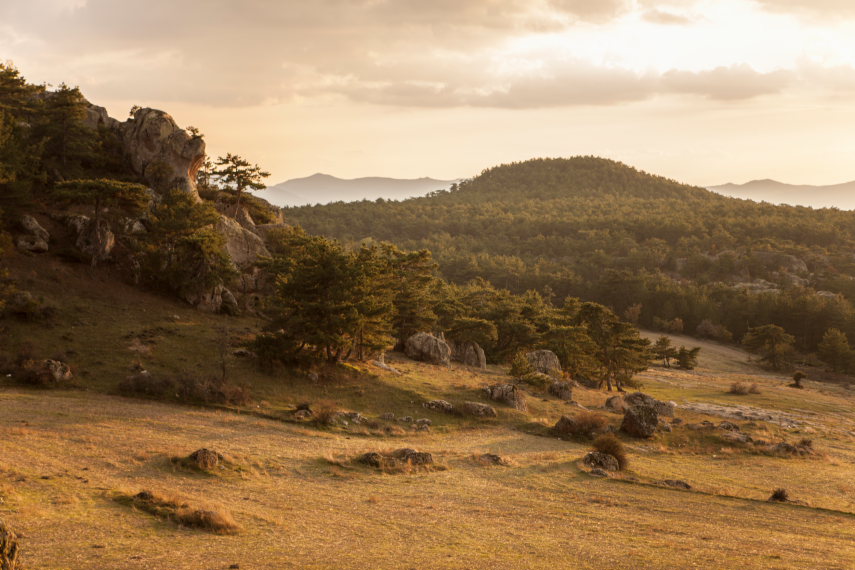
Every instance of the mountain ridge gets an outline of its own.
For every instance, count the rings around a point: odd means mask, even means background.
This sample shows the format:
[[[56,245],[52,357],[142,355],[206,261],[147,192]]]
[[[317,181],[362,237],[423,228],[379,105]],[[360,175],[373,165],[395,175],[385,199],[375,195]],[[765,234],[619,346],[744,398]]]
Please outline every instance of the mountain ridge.
[[[772,179],[757,179],[741,184],[731,182],[719,185],[706,187],[707,189],[727,196],[766,202],[818,208],[837,208],[847,210],[855,209],[855,180],[851,181],[828,185],[791,184]]]

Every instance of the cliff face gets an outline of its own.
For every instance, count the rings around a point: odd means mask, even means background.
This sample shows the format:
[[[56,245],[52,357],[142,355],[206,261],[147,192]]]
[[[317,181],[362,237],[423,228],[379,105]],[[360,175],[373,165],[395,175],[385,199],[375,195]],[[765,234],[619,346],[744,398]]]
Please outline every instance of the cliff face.
[[[105,108],[89,104],[85,124],[91,128],[104,128],[114,131],[122,143],[123,150],[131,168],[135,174],[143,178],[148,185],[154,188],[179,188],[198,197],[195,180],[197,172],[204,162],[205,156],[205,142],[201,137],[192,135],[179,127],[171,116],[166,112],[149,108],[137,109],[132,117],[123,122],[110,118]]]

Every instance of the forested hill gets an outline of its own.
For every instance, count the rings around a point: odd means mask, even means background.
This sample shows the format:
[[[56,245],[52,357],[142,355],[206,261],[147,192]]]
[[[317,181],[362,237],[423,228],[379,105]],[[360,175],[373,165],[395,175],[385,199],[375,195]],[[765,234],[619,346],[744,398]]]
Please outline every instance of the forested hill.
[[[355,242],[367,238],[390,241],[409,249],[426,248],[432,251],[446,277],[461,283],[480,276],[515,291],[536,289],[560,299],[569,294],[602,302],[644,325],[723,338],[742,336],[748,327],[774,322],[788,328],[806,350],[815,348],[826,329],[834,327],[855,335],[855,320],[849,299],[855,299],[855,213],[757,203],[723,196],[640,171],[614,161],[591,157],[539,159],[495,167],[448,190],[411,200],[344,203],[287,209],[286,216],[310,232]]]

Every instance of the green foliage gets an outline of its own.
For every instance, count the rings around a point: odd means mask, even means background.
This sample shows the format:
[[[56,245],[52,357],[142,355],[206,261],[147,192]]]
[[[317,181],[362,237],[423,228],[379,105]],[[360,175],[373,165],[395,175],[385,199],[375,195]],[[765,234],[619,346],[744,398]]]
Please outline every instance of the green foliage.
[[[212,206],[198,202],[189,194],[178,189],[174,189],[163,194],[152,210],[147,223],[147,231],[138,244],[142,279],[149,285],[177,293],[184,298],[191,298],[224,283],[235,274],[235,269],[226,251],[223,237],[212,228],[220,216]]]
[[[652,353],[658,360],[662,360],[663,366],[670,367],[670,360],[677,357],[677,350],[671,343],[671,339],[666,336],[660,336],[652,347]]]
[[[216,168],[210,173],[224,186],[235,194],[237,202],[239,204],[243,192],[249,189],[261,190],[265,188],[263,179],[269,177],[270,173],[262,170],[257,164],[252,164],[238,155],[227,153],[226,156],[218,157],[215,163]]]
[[[836,372],[845,372],[851,368],[853,360],[853,352],[850,347],[847,335],[838,329],[833,328],[826,331],[821,341],[818,346],[818,356],[825,362]]]
[[[751,352],[758,354],[762,363],[774,370],[783,370],[791,364],[794,353],[795,338],[779,326],[770,324],[751,328],[743,339],[743,345]]]
[[[677,352],[677,367],[684,370],[692,370],[696,367],[699,353],[702,348],[698,347],[688,348],[681,346]]]
[[[587,156],[567,159],[541,159],[495,167],[449,191],[411,200],[330,204],[289,209],[286,214],[310,232],[355,242],[367,237],[391,241],[403,248],[431,250],[444,277],[460,285],[478,277],[518,294],[533,290],[597,301],[644,326],[675,333],[685,331],[722,341],[740,339],[750,327],[773,322],[795,337],[799,350],[814,351],[826,330],[833,327],[855,335],[855,314],[851,302],[855,297],[855,212],[762,204],[729,198],[647,174],[615,162]],[[820,289],[844,295],[817,294]]]
[[[533,373],[535,370],[527,358],[524,351],[519,351],[512,359],[509,373],[512,378],[523,378]]]
[[[598,304],[588,302],[581,305],[577,318],[580,323],[584,325],[595,347],[594,356],[596,363],[595,375],[601,387],[604,382],[610,391],[613,385],[619,390],[625,385],[629,385],[634,374],[647,369],[650,358],[648,340],[641,337],[637,329],[628,323],[619,319],[610,309]]]

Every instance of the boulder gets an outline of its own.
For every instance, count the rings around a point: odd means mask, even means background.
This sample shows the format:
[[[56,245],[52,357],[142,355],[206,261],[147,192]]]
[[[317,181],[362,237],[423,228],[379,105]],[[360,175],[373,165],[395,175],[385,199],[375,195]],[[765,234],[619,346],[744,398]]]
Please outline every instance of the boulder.
[[[237,220],[222,215],[213,228],[224,238],[225,248],[234,264],[239,268],[245,268],[251,266],[261,257],[269,257],[270,253],[261,237],[241,225]]]
[[[86,112],[86,116],[83,121],[84,126],[94,130],[102,129],[119,130],[121,123],[115,119],[111,118],[104,107],[94,105],[89,102]]]
[[[553,428],[554,433],[559,436],[565,436],[574,434],[576,430],[576,422],[574,418],[570,416],[562,416],[557,422]]]
[[[622,397],[616,395],[608,398],[605,403],[605,408],[611,411],[616,412],[623,412],[626,406]]]
[[[573,389],[571,382],[561,381],[554,381],[549,388],[549,393],[559,399],[566,401],[572,401]]]
[[[687,490],[691,490],[692,486],[686,482],[682,480],[677,480],[667,479],[660,482],[663,485],[671,487],[676,488]]]
[[[461,413],[465,415],[477,417],[497,417],[498,415],[496,410],[492,406],[485,404],[476,402],[466,401],[458,408]]]
[[[605,478],[609,477],[609,473],[605,470],[601,468],[595,468],[590,471],[590,475],[597,477],[601,477]]]
[[[18,250],[31,253],[43,253],[48,251],[50,236],[49,232],[42,227],[35,218],[29,215],[25,215],[21,217],[19,224],[24,233],[17,238],[15,243]]]
[[[536,350],[528,352],[525,356],[528,361],[536,371],[554,376],[561,376],[562,371],[559,359],[551,350]]]
[[[380,468],[384,466],[385,462],[384,456],[377,452],[369,452],[360,456],[357,460],[358,462],[368,466],[376,468]]]
[[[612,455],[596,451],[591,451],[583,459],[583,464],[591,468],[599,468],[608,471],[620,471],[620,466],[618,460]]]
[[[619,429],[632,437],[643,438],[648,438],[653,436],[658,426],[658,414],[655,408],[649,405],[635,405],[627,408],[624,413],[623,421]]]
[[[477,457],[478,461],[484,464],[489,465],[505,466],[509,464],[508,460],[496,454],[486,453]]]
[[[19,562],[19,557],[18,536],[6,524],[1,518],[0,521],[0,570],[21,570],[22,568]]]
[[[224,459],[222,455],[216,451],[205,448],[202,448],[190,454],[189,459],[196,468],[203,470],[212,470],[219,466]]]
[[[496,401],[500,401],[509,405],[523,412],[527,411],[526,399],[524,393],[512,384],[501,384],[487,387],[484,389],[489,398]]]
[[[144,179],[148,185],[157,189],[168,188],[178,188],[198,198],[195,180],[197,172],[204,162],[205,156],[205,143],[201,137],[192,135],[178,126],[170,115],[162,111],[149,108],[136,110],[133,117],[119,127],[125,154],[133,171]]]
[[[450,402],[443,400],[434,400],[427,402],[423,403],[423,407],[429,409],[443,412],[450,413],[454,411],[454,406]]]
[[[74,236],[76,248],[94,263],[108,260],[116,243],[116,238],[106,221],[102,220],[96,224],[92,219],[83,215],[74,215],[66,218],[66,225]]]
[[[483,349],[477,343],[470,341],[449,343],[452,349],[452,360],[459,362],[467,366],[476,367],[482,369],[486,369],[486,357]]]
[[[451,350],[448,344],[443,340],[427,333],[419,332],[407,339],[405,343],[405,354],[411,359],[428,363],[442,365],[450,365]]]
[[[432,454],[425,452],[419,452],[413,449],[407,448],[403,448],[397,450],[392,453],[392,457],[402,462],[411,464],[412,465],[426,465],[434,463]]]
[[[624,396],[624,403],[629,406],[633,406],[644,405],[652,407],[656,410],[657,414],[661,416],[673,417],[676,404],[672,402],[666,402],[658,400],[641,392],[635,392]]]

